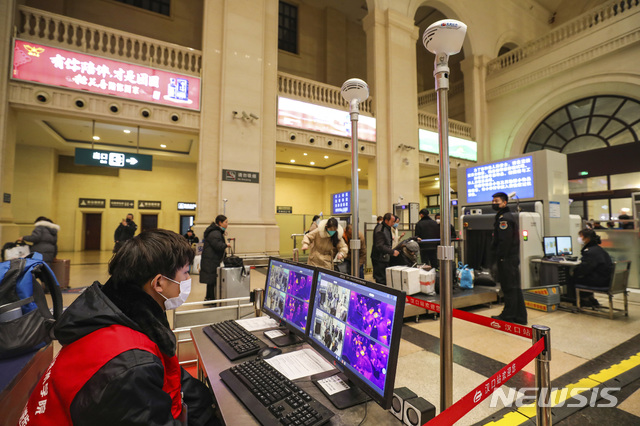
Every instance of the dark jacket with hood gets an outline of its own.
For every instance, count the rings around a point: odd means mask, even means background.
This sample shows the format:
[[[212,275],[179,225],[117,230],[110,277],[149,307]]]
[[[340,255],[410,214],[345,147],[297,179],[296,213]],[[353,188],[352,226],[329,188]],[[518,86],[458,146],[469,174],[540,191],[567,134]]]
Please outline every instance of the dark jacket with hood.
[[[437,222],[427,215],[428,216],[424,216],[417,222],[414,233],[416,237],[423,239],[440,239],[440,226]],[[435,242],[433,247],[436,248],[439,243]]]
[[[60,229],[59,225],[50,222],[45,220],[41,220],[35,223],[35,228],[30,236],[23,236],[23,241],[34,243],[33,244],[30,249],[33,252],[41,253],[45,262],[50,263],[54,260],[57,254],[57,235]]]
[[[371,254],[371,258],[373,262],[377,262],[388,263],[392,254],[393,254],[392,241],[391,228],[383,221],[374,227],[373,238],[373,242]]]
[[[224,232],[217,224],[213,223],[204,231],[203,244],[203,249],[201,261],[200,280],[201,283],[215,283],[217,276],[217,268],[225,256],[227,245],[224,235]]]
[[[56,419],[55,424],[92,425],[181,425],[172,413],[172,400],[169,393],[165,392],[168,371],[165,366],[170,359],[177,366],[175,337],[169,326],[165,313],[155,300],[140,288],[126,285],[116,287],[110,279],[103,287],[97,281],[79,296],[65,311],[54,327],[54,334],[63,347],[50,368],[50,382],[43,388],[41,382],[31,396],[29,405],[42,399],[42,391],[51,393],[51,399],[43,415],[32,415],[29,424],[38,424],[61,410],[68,410],[70,418],[62,422]],[[82,345],[82,338],[91,338],[92,333],[102,333],[115,326],[139,332],[141,346],[152,346],[156,353],[141,349],[130,349],[119,354],[107,361],[96,371],[85,366],[91,364],[80,360],[101,356],[92,352],[74,353],[74,343]],[[183,401],[188,406],[188,425],[206,425],[212,422],[212,399],[204,384],[190,376],[185,370],[173,369],[173,378],[180,381],[180,388],[173,388],[173,394],[183,393]],[[59,396],[67,406],[59,407],[51,404],[60,402],[55,396],[56,387],[65,387],[68,381],[76,381],[78,377],[87,378],[70,402],[64,400],[68,395]],[[65,364],[69,359],[78,361],[70,370],[56,373],[55,364]],[[55,377],[62,378],[64,383],[56,385]]]
[[[574,283],[599,288],[605,288],[609,286],[614,267],[610,256],[605,250],[594,241],[590,240],[581,250],[581,262],[573,271],[573,275],[572,279]]]

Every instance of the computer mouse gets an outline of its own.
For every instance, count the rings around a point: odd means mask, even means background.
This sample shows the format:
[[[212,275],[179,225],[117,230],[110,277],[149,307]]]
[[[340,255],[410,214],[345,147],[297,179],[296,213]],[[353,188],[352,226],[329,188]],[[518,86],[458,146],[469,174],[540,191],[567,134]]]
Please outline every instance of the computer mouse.
[[[268,359],[273,357],[282,353],[282,350],[276,347],[265,347],[267,348],[260,349],[257,354],[258,358],[263,359]]]

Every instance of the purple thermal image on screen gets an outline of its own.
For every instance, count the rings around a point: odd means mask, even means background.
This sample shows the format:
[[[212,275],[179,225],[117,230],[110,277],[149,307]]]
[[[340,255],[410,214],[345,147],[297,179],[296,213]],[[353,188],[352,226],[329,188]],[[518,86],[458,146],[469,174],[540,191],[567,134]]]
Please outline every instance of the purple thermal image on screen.
[[[288,281],[288,293],[306,301],[309,301],[311,292],[312,282],[312,277],[307,277],[306,275],[292,271],[290,271]]]
[[[390,344],[394,312],[394,307],[390,305],[352,291],[350,297],[348,318],[347,323],[357,329],[388,346]]]
[[[290,322],[306,331],[307,315],[309,303],[300,300],[295,298],[287,294],[285,304],[284,313],[283,317]]]
[[[384,384],[387,371],[387,366],[389,353],[387,348],[346,326],[344,347],[342,353],[342,357],[343,361],[351,366],[365,378],[382,391],[384,390]]]

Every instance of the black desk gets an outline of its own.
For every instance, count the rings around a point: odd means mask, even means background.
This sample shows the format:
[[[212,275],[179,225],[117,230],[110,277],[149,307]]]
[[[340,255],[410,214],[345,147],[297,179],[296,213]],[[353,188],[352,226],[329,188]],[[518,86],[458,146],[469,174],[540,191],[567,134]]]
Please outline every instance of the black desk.
[[[560,285],[563,293],[569,271],[580,264],[580,261],[554,261],[540,258],[530,259],[530,270],[532,287],[555,285]]]
[[[190,330],[198,357],[198,378],[204,381],[204,377],[208,377],[222,420],[229,425],[260,425],[257,421],[219,377],[219,373],[235,365],[254,358],[250,357],[231,362],[204,333],[202,327],[195,327]],[[295,379],[294,383],[336,414],[327,424],[355,425],[359,424],[365,413],[365,404],[367,405],[367,418],[364,424],[375,425],[389,425],[397,426],[401,424],[396,417],[388,411],[383,409],[376,403],[371,401],[343,410],[338,410],[308,378]],[[284,353],[304,348],[312,348],[306,343],[282,348]],[[263,330],[253,333],[267,343],[273,345],[263,335]]]

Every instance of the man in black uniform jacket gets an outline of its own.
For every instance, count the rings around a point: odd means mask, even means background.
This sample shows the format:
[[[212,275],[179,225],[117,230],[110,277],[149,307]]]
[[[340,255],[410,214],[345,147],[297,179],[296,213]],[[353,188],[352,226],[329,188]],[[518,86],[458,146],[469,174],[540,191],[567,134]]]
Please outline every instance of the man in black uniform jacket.
[[[440,239],[440,227],[438,223],[429,216],[429,212],[426,208],[419,211],[419,214],[421,218],[417,223],[415,229],[415,236],[422,240],[429,239]],[[431,267],[435,268],[439,267],[437,256],[437,250],[438,242],[423,242],[419,244],[420,246],[420,251],[421,261],[424,263],[429,263]]]
[[[122,220],[121,224],[118,226],[114,233],[114,241],[115,243],[113,251],[115,254],[127,240],[132,239],[137,229],[137,226],[133,220],[133,214],[129,213],[126,218]]]
[[[492,249],[495,261],[497,265],[498,277],[504,296],[504,307],[502,313],[492,318],[523,325],[527,325],[527,313],[520,282],[519,259],[519,238],[516,220],[508,206],[508,195],[503,192],[493,194],[492,208],[498,211],[495,216]]]
[[[376,283],[386,285],[386,269],[389,265],[391,256],[395,257],[399,255],[398,251],[392,248],[391,226],[395,223],[395,216],[390,213],[386,213],[383,218],[383,221],[378,224],[374,229],[373,236],[373,245],[371,253],[371,257],[373,268],[373,277]]]

